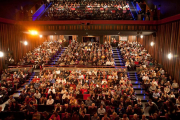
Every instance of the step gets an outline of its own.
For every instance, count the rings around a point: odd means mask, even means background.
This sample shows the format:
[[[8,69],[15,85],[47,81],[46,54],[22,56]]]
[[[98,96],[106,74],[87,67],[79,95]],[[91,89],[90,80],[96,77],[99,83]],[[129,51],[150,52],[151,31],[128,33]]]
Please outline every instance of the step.
[[[131,81],[132,84],[136,85],[140,85],[141,83],[138,81]]]
[[[118,55],[119,57],[119,53],[113,53],[113,55]]]
[[[149,100],[149,97],[145,95],[145,96],[140,95],[136,95],[137,99],[139,98],[142,99],[140,100],[144,102]]]
[[[143,86],[141,85],[133,85],[133,88],[136,88],[143,89]]]
[[[138,95],[139,94],[141,95],[144,94],[142,95],[146,94],[145,90],[135,90],[135,94],[137,94]]]

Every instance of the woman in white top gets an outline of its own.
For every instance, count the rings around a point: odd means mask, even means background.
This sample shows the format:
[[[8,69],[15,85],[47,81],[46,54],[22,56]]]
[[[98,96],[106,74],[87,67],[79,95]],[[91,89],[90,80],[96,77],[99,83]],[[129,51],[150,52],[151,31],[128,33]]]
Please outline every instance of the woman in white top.
[[[56,80],[59,84],[61,82],[62,84],[62,79],[60,79],[59,76]]]
[[[177,106],[180,106],[180,95],[177,100],[176,98],[176,102]]]
[[[156,86],[158,86],[157,80],[156,82],[154,78],[152,81],[152,85],[153,84]]]
[[[65,94],[67,91],[64,86],[62,90],[61,89],[61,94]]]
[[[169,98],[175,98],[175,96],[173,92],[171,92],[169,96]]]

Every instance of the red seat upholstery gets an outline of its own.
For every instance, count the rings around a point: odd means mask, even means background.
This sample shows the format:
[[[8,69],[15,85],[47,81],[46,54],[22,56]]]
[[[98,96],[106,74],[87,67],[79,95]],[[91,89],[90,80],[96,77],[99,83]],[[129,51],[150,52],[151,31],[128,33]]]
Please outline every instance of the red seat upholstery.
[[[90,120],[90,114],[85,114],[88,118],[88,120]]]
[[[114,118],[112,116],[112,115],[110,115],[110,119]],[[116,116],[119,117],[119,115]]]
[[[91,96],[90,94],[84,94],[83,96],[83,100],[87,100],[87,98]]]
[[[61,116],[61,120],[63,120],[64,116],[65,118],[65,113],[62,113]],[[72,114],[68,113],[69,116],[72,116],[70,115]]]

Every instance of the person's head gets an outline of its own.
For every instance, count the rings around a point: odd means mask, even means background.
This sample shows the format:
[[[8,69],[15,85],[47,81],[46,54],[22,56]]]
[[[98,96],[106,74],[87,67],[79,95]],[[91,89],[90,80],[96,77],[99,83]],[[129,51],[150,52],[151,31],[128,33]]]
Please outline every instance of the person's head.
[[[94,115],[94,117],[97,117],[97,112],[95,112]]]
[[[153,115],[153,119],[154,117],[155,119],[158,117],[157,113],[154,113]]]
[[[127,114],[123,114],[123,118],[126,119],[127,118]]]
[[[33,106],[33,102],[31,102],[29,104],[31,108]]]
[[[36,93],[39,93],[38,89],[37,91],[36,89]]]
[[[96,107],[95,106],[95,103],[92,103],[92,108]]]
[[[84,104],[81,104],[81,108],[84,108]]]
[[[102,103],[100,106],[101,110],[103,107]]]
[[[147,118],[146,117],[143,113],[142,118],[143,119]]]
[[[56,113],[55,111],[53,114],[53,117],[57,117],[58,115],[57,111]]]
[[[56,97],[56,100],[60,99],[59,98],[58,94]]]
[[[137,114],[134,114],[133,117],[135,119],[137,119],[138,115],[137,117]]]
[[[114,111],[112,115],[114,119],[115,118],[117,117],[117,113],[115,112]]]
[[[52,96],[49,96],[50,101],[52,98]]]
[[[73,117],[77,117],[77,113],[75,111],[73,114]]]

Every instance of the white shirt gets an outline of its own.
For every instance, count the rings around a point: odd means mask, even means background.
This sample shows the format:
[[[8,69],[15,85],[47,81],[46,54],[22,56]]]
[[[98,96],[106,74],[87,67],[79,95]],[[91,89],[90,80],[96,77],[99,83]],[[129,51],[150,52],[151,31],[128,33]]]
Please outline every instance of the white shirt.
[[[149,80],[149,77],[147,76],[143,76],[144,77],[141,79],[145,80],[143,79]]]
[[[61,94],[65,94],[67,91],[68,90],[61,90]]]
[[[102,108],[98,108],[98,114],[101,115],[105,115],[103,114],[107,111],[103,108],[101,109]]]
[[[107,60],[106,65],[111,65],[111,63],[112,62],[108,61]]]
[[[69,100],[69,95],[64,94],[62,97],[62,99],[68,98]]]
[[[55,74],[60,74],[60,70],[59,70],[55,72],[57,73]]]
[[[78,77],[80,78],[78,79],[84,79],[84,76],[82,75]]]
[[[56,93],[54,88],[51,90],[50,88],[48,91],[48,93],[49,95],[52,90],[52,92],[54,95]]]
[[[41,97],[41,94],[39,93],[35,93],[34,96],[38,99],[42,98]]]
[[[52,105],[54,103],[54,99],[50,99],[52,100],[48,99],[46,103],[46,105]]]

